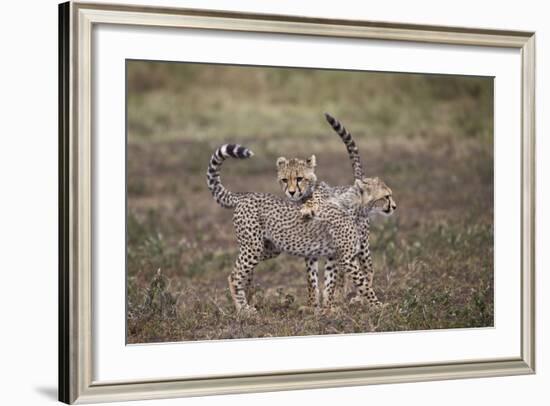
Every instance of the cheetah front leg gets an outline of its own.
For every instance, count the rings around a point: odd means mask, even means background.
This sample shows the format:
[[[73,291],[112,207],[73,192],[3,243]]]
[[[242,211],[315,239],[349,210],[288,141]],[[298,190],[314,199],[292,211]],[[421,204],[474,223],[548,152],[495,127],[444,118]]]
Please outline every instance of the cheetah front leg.
[[[317,258],[306,258],[305,262],[306,262],[307,287],[308,289],[308,306],[314,307],[316,309],[320,307],[320,298],[318,280],[318,262]]]
[[[324,276],[323,303],[323,307],[328,310],[334,309],[334,296],[336,287],[339,279],[338,275],[343,272],[338,272],[336,265],[336,261],[334,257],[328,257],[325,265]]]
[[[350,303],[362,302],[366,298],[371,306],[382,306],[382,302],[380,302],[375,293],[373,287],[374,269],[368,239],[368,234],[361,239],[360,250],[357,257],[361,266],[361,270],[364,275],[365,281],[364,293],[358,292],[360,293],[351,299]]]
[[[325,284],[323,302],[323,306],[328,309],[334,308],[334,296],[336,285],[341,277],[339,274],[343,274],[347,277],[354,275],[359,271],[359,265],[356,258],[358,243],[360,240],[360,231],[352,218],[340,213],[332,213],[331,226],[329,230],[336,252],[336,266],[332,272],[325,272]],[[328,260],[333,261],[334,257]]]
[[[233,270],[228,278],[230,292],[236,308],[238,312],[244,311],[255,312],[255,308],[248,304],[247,291],[251,282],[253,271],[258,262],[257,256],[254,256],[248,249],[241,247]]]
[[[362,302],[366,299],[370,305],[379,306],[382,304],[377,298],[375,293],[371,286],[372,279],[369,279],[367,272],[364,272],[358,265],[356,260],[352,267],[351,264],[347,263],[343,265],[346,270],[346,277],[351,278],[354,284],[358,291],[358,295],[354,297],[351,301],[351,303]]]
[[[277,257],[282,252],[274,246],[272,242],[268,240],[263,240],[263,250],[259,256],[259,262],[265,261]],[[250,271],[248,275],[247,282],[245,287],[247,294],[247,301],[250,305],[256,292],[256,287],[252,283],[254,271]],[[254,255],[253,258],[257,258]]]
[[[361,238],[360,239],[360,248],[357,257],[362,270],[365,276],[367,288],[366,296],[359,294],[352,298],[350,302],[353,303],[358,302],[362,302],[366,297],[370,305],[377,306],[381,306],[382,304],[378,299],[373,289],[374,269],[369,243],[370,229],[370,221],[368,217],[361,217],[359,221],[359,226]]]

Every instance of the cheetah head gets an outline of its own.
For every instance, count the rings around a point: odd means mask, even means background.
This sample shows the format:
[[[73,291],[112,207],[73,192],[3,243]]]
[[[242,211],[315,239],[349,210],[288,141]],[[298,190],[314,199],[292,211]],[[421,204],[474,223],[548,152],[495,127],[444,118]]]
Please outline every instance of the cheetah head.
[[[362,206],[366,208],[371,212],[377,212],[387,216],[391,215],[396,210],[397,206],[393,198],[391,189],[381,180],[377,177],[373,178],[369,178],[357,179],[355,182],[355,186],[360,190],[361,194]]]
[[[284,193],[289,199],[297,201],[310,195],[313,187],[317,179],[315,174],[316,160],[315,154],[304,160],[298,159],[296,158],[288,159],[284,157],[279,157],[276,162],[277,166],[277,173],[278,181]]]

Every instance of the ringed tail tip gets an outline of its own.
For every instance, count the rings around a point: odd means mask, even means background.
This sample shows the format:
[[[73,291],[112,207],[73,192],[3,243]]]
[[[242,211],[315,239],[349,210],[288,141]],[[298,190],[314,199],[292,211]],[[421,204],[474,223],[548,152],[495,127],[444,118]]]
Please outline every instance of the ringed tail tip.
[[[245,147],[238,144],[224,144],[218,148],[217,153],[220,158],[225,158],[229,157],[241,159],[245,159],[250,157],[255,154],[249,149]]]
[[[335,122],[336,121],[334,117],[329,114],[330,113],[325,112],[324,115],[326,120],[331,124]]]

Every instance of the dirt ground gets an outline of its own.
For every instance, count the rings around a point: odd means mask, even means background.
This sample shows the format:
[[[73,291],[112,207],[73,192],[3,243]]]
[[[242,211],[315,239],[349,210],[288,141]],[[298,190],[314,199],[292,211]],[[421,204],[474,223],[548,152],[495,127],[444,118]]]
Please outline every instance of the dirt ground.
[[[128,62],[127,255],[128,343],[415,330],[493,326],[493,184],[492,81],[481,78],[432,77],[413,75],[297,71],[231,67],[140,62]],[[232,212],[215,204],[207,188],[205,175],[209,157],[219,144],[235,141],[251,148],[256,156],[246,161],[227,160],[222,169],[222,181],[231,191],[262,191],[281,195],[276,181],[275,161],[278,156],[317,156],[319,178],[335,185],[352,183],[351,167],[342,143],[324,122],[322,112],[329,111],[342,120],[356,137],[368,176],[380,176],[392,189],[399,208],[392,217],[374,217],[370,239],[375,269],[374,289],[386,305],[382,310],[341,302],[340,310],[328,315],[316,315],[304,308],[307,294],[304,260],[283,255],[259,265],[255,274],[255,304],[260,314],[254,318],[243,318],[236,315],[227,286],[227,277],[232,269],[237,247],[232,225]]]

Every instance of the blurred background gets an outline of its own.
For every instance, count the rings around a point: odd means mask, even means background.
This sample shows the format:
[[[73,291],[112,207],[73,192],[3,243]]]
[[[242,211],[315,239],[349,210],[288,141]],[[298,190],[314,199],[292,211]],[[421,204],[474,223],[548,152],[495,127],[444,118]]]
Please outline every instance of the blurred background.
[[[128,343],[148,342],[326,334],[493,326],[493,78],[194,64],[141,61],[127,61],[128,152],[127,157],[127,194],[128,200],[127,255]],[[335,185],[352,183],[352,172],[344,145],[324,120],[323,113],[327,111],[343,122],[358,143],[367,176],[379,176],[392,188],[399,210],[390,218],[372,218],[371,245],[375,268],[374,290],[387,306],[380,310],[342,303],[342,311],[321,318],[304,308],[306,292],[304,259],[283,256],[259,265],[255,274],[255,300],[260,316],[246,321],[236,317],[226,283],[238,249],[232,226],[232,211],[221,208],[213,200],[206,186],[205,173],[211,153],[222,143],[242,143],[256,152],[253,158],[245,161],[227,160],[222,169],[222,181],[231,191],[261,191],[282,195],[276,181],[275,161],[278,156],[303,157],[316,153],[318,178]]]

